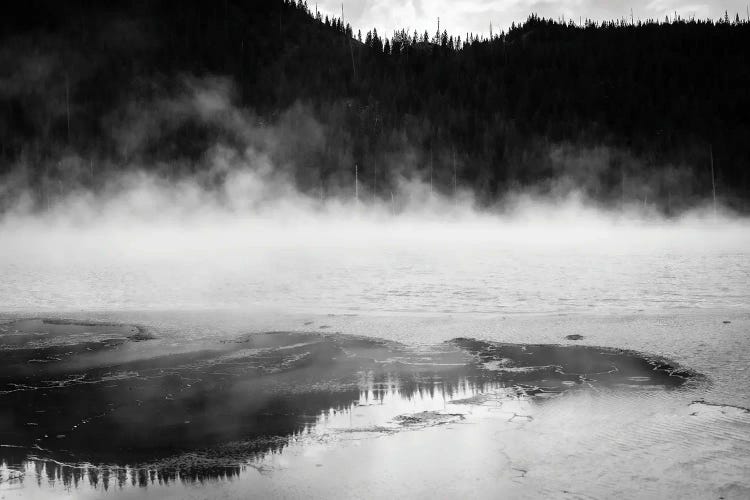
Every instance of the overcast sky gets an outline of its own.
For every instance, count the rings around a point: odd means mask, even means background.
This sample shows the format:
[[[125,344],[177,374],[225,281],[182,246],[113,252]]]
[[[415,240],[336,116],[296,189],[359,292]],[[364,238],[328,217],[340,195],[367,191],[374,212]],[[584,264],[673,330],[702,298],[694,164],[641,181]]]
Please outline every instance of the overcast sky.
[[[440,17],[441,29],[445,28],[452,34],[462,35],[467,32],[488,34],[490,21],[494,27],[506,28],[514,21],[522,21],[531,13],[537,13],[545,17],[572,19],[589,18],[597,20],[630,17],[631,8],[636,19],[673,17],[675,10],[680,17],[719,18],[727,9],[733,19],[735,12],[746,17],[746,5],[750,0],[728,0],[721,2],[713,0],[611,0],[606,2],[589,0],[343,0],[345,20],[353,26],[355,33],[360,28],[364,33],[373,27],[377,28],[379,33],[389,35],[397,28],[417,29],[420,33],[427,29],[431,34],[435,31],[438,17]],[[323,14],[340,16],[342,0],[317,0],[317,6]],[[308,0],[308,4],[314,12],[316,0]]]

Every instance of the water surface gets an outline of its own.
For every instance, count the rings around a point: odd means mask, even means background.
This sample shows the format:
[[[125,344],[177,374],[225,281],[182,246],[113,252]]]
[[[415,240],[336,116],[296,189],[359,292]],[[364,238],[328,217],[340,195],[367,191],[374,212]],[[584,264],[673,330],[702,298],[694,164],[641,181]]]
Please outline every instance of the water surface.
[[[0,487],[5,498],[112,497],[184,498],[270,496],[327,498],[429,496],[437,490],[451,496],[599,498],[610,497],[748,498],[750,492],[750,377],[747,355],[750,350],[750,263],[746,233],[704,225],[688,237],[667,227],[554,229],[551,235],[520,223],[506,233],[439,225],[427,232],[405,226],[368,231],[355,224],[300,230],[300,225],[253,232],[253,224],[224,226],[184,229],[117,226],[89,230],[27,225],[15,231],[0,228],[0,299],[2,362],[0,369]]]
[[[486,422],[507,432],[545,417],[550,410],[554,421],[562,416],[553,408],[574,397],[635,400],[646,398],[671,399],[670,394],[699,390],[706,382],[703,376],[658,357],[617,349],[576,345],[514,344],[459,338],[434,345],[410,346],[391,341],[332,333],[279,332],[242,335],[209,343],[164,344],[145,327],[116,323],[47,319],[29,319],[4,323],[0,337],[5,364],[0,371],[1,420],[6,424],[0,432],[3,486],[10,492],[54,495],[67,491],[91,494],[140,488],[140,494],[173,494],[212,481],[253,481],[251,471],[266,474],[279,467],[278,460],[299,460],[299,450],[324,446],[333,451],[349,440],[366,443],[378,438],[393,439],[397,447],[405,435],[437,427],[462,428],[475,440],[483,438]],[[716,408],[702,403],[690,403],[691,416],[715,421]],[[530,471],[512,461],[504,470],[511,483]],[[433,452],[456,445],[448,434],[442,444],[432,443]],[[486,435],[487,443],[475,451],[480,456],[493,441]],[[404,457],[415,452],[406,448]],[[530,437],[521,432],[517,439]]]

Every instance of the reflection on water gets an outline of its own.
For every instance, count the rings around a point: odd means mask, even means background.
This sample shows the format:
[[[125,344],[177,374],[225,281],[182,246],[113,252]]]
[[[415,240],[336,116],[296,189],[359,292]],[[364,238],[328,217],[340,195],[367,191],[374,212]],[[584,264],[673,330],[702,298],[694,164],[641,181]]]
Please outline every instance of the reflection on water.
[[[170,485],[236,478],[249,467],[260,471],[270,458],[299,443],[330,439],[361,439],[441,426],[463,425],[483,414],[510,424],[533,421],[535,412],[563,394],[592,391],[668,390],[695,383],[701,377],[662,360],[620,350],[574,346],[500,344],[463,338],[434,346],[407,346],[375,339],[332,334],[281,332],[241,336],[211,344],[175,345],[150,338],[146,329],[125,325],[48,321],[36,319],[0,325],[0,345],[4,362],[0,367],[0,459],[0,486],[22,488],[34,484],[43,489]]]
[[[190,483],[230,479],[240,474],[255,463],[261,463],[267,455],[279,454],[291,443],[335,434],[348,435],[353,439],[418,429],[425,427],[463,421],[468,401],[483,395],[482,402],[472,401],[475,405],[484,404],[506,419],[528,418],[532,401],[521,388],[508,387],[500,382],[491,382],[478,386],[467,378],[459,379],[447,390],[443,380],[420,381],[408,392],[401,389],[397,375],[391,373],[360,392],[359,397],[347,406],[326,409],[307,417],[308,421],[286,436],[270,436],[246,442],[217,443],[214,450],[199,450],[145,464],[105,464],[63,462],[44,457],[53,450],[29,451],[23,447],[13,448],[6,445],[0,453],[2,457],[0,472],[3,482],[19,485],[30,482],[40,487],[53,488],[60,486],[66,489],[84,487],[107,490],[111,487],[167,485],[177,482]],[[362,375],[369,378],[373,373]],[[300,421],[307,419],[302,415]]]

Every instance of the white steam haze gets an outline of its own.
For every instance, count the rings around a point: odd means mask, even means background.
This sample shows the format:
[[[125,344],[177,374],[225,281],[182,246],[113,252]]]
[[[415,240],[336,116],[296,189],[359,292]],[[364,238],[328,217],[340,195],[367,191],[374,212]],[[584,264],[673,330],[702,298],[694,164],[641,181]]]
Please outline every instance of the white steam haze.
[[[97,162],[90,173],[108,172],[95,192],[80,187],[49,200],[43,209],[35,209],[21,169],[4,183],[5,197],[13,196],[13,204],[0,218],[0,307],[3,311],[157,309],[208,309],[271,307],[288,310],[483,313],[543,312],[678,307],[738,307],[750,301],[748,251],[750,247],[750,223],[709,202],[678,217],[665,218],[645,200],[608,209],[586,199],[570,176],[544,192],[514,192],[493,206],[480,207],[469,190],[438,189],[414,164],[419,152],[407,150],[394,157],[390,170],[396,180],[390,197],[376,197],[362,185],[356,200],[354,170],[323,190],[298,190],[292,175],[296,146],[322,141],[321,125],[301,106],[295,106],[270,125],[232,104],[232,87],[225,79],[185,79],[188,92],[124,111],[121,121],[112,127],[122,149],[133,153],[127,170]],[[168,177],[173,164],[138,168],[139,151],[186,118],[221,131],[192,176]],[[595,171],[604,149],[572,155],[553,149],[566,162],[580,162],[579,172]],[[73,155],[60,160],[74,166],[88,164]]]

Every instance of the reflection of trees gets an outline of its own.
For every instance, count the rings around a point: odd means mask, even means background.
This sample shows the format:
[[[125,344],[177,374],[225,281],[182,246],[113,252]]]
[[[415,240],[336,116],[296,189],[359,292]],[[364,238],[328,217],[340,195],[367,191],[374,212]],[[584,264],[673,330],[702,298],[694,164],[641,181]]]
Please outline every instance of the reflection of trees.
[[[15,392],[2,396],[4,419],[15,424],[4,430],[4,441],[17,446],[0,448],[4,471],[20,470],[28,477],[13,478],[6,474],[5,481],[28,481],[31,474],[40,481],[74,487],[83,481],[93,487],[134,486],[178,481],[191,482],[234,477],[266,454],[280,453],[291,440],[310,434],[327,414],[350,412],[359,403],[420,399],[437,401],[466,400],[487,393],[500,393],[513,399],[532,400],[540,393],[558,393],[585,380],[589,384],[618,385],[640,383],[670,387],[680,386],[691,373],[676,369],[664,360],[645,358],[633,352],[580,346],[516,345],[457,339],[427,352],[378,340],[338,335],[276,333],[243,337],[223,350],[203,351],[135,360],[104,368],[100,366],[84,373],[86,382],[61,386],[55,389]],[[94,381],[95,377],[116,370],[140,375],[132,378]],[[39,379],[49,378],[49,373],[36,373]],[[80,420],[94,412],[99,417]],[[35,426],[26,425],[33,417]]]

